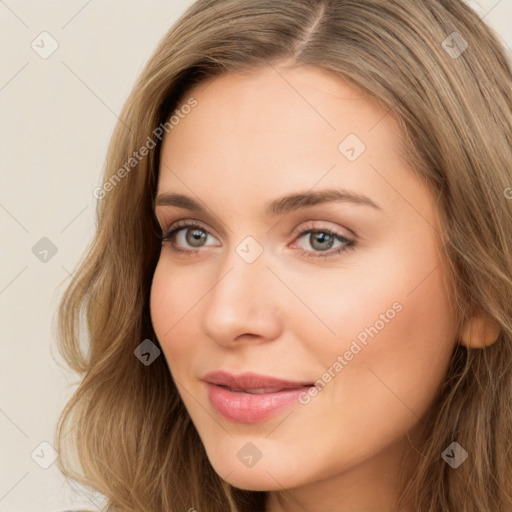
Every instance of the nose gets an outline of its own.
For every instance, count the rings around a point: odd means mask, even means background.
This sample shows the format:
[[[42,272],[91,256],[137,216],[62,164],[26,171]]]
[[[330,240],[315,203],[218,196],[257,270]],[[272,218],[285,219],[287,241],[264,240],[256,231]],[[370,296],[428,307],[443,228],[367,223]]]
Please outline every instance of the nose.
[[[246,342],[259,343],[273,340],[279,337],[282,327],[282,313],[283,300],[287,300],[282,284],[268,268],[264,252],[254,261],[249,263],[239,256],[235,249],[231,249],[230,253],[216,270],[216,277],[210,290],[205,298],[205,305],[201,319],[203,333],[218,343],[227,347],[234,347]]]

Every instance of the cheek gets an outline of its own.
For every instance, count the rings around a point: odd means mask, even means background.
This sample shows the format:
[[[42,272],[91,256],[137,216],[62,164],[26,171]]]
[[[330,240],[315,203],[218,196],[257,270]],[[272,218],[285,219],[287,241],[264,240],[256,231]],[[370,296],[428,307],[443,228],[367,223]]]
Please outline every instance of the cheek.
[[[366,333],[368,339],[387,338],[386,345],[396,347],[403,345],[408,348],[415,339],[416,345],[437,352],[436,343],[441,342],[453,348],[452,339],[455,333],[454,319],[455,315],[452,300],[446,289],[441,270],[445,266],[436,247],[436,234],[416,224],[394,232],[392,238],[388,235],[370,248],[361,250],[338,275],[334,275],[323,283],[322,292],[315,295],[318,299],[315,307],[343,344],[358,336],[364,341]]]
[[[415,239],[423,241],[414,243],[398,238],[356,253],[341,262],[339,267],[303,273],[300,277],[288,270],[283,270],[284,280],[293,284],[293,292],[302,301],[292,301],[294,305],[287,309],[284,323],[295,332],[295,338],[308,346],[309,352],[325,366],[339,355],[350,349],[352,340],[357,340],[362,348],[370,348],[381,358],[381,351],[393,351],[399,348],[437,353],[439,344],[446,346],[448,351],[453,350],[455,330],[452,302],[445,288],[441,272],[441,262],[428,232],[420,231]]]
[[[186,352],[193,352],[194,348],[193,343],[197,336],[187,336],[186,331],[191,328],[189,326],[194,317],[194,308],[201,296],[201,290],[195,290],[194,286],[199,287],[200,283],[195,279],[188,278],[186,272],[173,272],[165,260],[161,259],[156,266],[151,287],[150,298],[150,312],[153,328],[172,372],[176,369],[175,361],[185,361]],[[180,341],[186,339],[186,343]]]
[[[434,255],[419,251],[387,251],[383,250],[372,266],[366,262],[359,273],[354,269],[331,280],[307,296],[308,304],[335,332],[337,336],[319,334],[326,331],[312,315],[297,315],[292,338],[307,346],[307,354],[301,361],[314,362],[319,392],[297,410],[302,415],[299,431],[292,422],[283,422],[276,434],[291,445],[305,439],[315,439],[309,455],[311,467],[325,467],[328,459],[331,469],[338,470],[349,461],[360,461],[401,437],[418,423],[435,397],[443,380],[454,345],[455,327],[450,306],[439,267],[432,272],[438,263]],[[333,456],[331,448],[335,445],[339,447],[337,456]]]
[[[326,301],[323,310],[325,321],[336,331],[336,337],[327,346],[323,344],[321,361],[325,368],[333,367],[336,379],[318,394],[324,394],[324,403],[329,403],[333,410],[337,410],[338,420],[356,437],[362,425],[377,422],[382,426],[379,435],[396,434],[395,428],[404,432],[416,422],[430,405],[443,381],[455,343],[456,328],[451,299],[446,291],[441,272],[441,266],[434,248],[430,251],[418,249],[388,251],[374,257],[375,265],[364,264],[362,273],[355,272],[347,279],[331,284],[330,296],[336,296],[335,288],[340,298],[335,305]],[[341,355],[344,361],[341,366],[332,367]],[[312,330],[303,338],[311,340],[315,338]],[[350,285],[350,291],[342,287],[341,283]],[[309,350],[319,352],[312,343]],[[370,429],[367,434],[378,431]]]

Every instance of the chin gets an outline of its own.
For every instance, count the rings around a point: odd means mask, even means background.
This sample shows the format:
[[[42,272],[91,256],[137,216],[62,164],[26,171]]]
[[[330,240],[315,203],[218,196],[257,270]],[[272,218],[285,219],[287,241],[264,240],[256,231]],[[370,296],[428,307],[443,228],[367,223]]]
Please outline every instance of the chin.
[[[283,457],[277,457],[277,461],[270,458],[265,459],[264,453],[259,460],[251,466],[246,466],[243,461],[245,453],[250,453],[250,449],[243,453],[238,446],[233,452],[235,457],[225,457],[231,450],[223,448],[221,453],[208,454],[209,461],[216,473],[224,480],[234,487],[245,490],[256,491],[267,491],[280,490],[295,487],[297,474],[293,472],[298,468],[291,468],[283,463]],[[243,447],[247,443],[241,443]],[[247,444],[251,444],[249,440]]]
[[[279,474],[274,475],[272,472],[267,473],[263,468],[256,472],[253,472],[253,470],[249,469],[245,470],[235,470],[226,478],[222,478],[227,482],[234,487],[244,490],[255,491],[275,491],[282,490],[283,488],[291,488],[288,482],[283,483]]]

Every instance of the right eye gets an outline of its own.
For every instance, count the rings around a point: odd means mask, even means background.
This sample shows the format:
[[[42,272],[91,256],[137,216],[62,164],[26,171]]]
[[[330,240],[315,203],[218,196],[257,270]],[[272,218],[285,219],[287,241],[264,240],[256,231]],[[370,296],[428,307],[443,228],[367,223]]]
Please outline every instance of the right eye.
[[[158,238],[163,242],[169,242],[173,250],[177,252],[188,254],[196,252],[198,248],[205,246],[204,242],[208,239],[209,236],[214,237],[206,229],[195,221],[178,221],[170,227],[171,228]],[[183,246],[180,249],[179,245]]]

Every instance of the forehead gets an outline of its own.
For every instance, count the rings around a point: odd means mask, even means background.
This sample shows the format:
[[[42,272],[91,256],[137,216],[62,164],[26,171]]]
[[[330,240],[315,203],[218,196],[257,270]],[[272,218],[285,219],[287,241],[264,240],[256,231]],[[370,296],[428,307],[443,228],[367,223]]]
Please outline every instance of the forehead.
[[[197,136],[208,134],[212,138],[224,137],[228,140],[255,135],[262,139],[266,136],[278,144],[293,138],[298,141],[305,136],[309,137],[312,143],[324,138],[327,145],[350,132],[369,142],[374,142],[371,133],[377,124],[382,125],[377,138],[382,139],[383,133],[387,135],[385,143],[390,143],[397,126],[394,116],[375,99],[328,71],[310,66],[275,66],[261,67],[240,72],[229,72],[201,83],[182,95],[181,106],[192,96],[198,101],[198,105],[187,117],[188,121],[182,120],[179,127],[175,127],[166,139],[176,139],[177,146],[180,136],[189,136],[192,129]]]
[[[229,72],[201,83],[184,94],[178,109],[193,97],[198,103],[188,114],[180,116],[180,122],[165,136],[162,148],[159,178],[159,190],[177,190],[190,194],[189,186],[198,195],[218,192],[235,200],[236,195],[249,197],[259,190],[267,196],[273,197],[293,189],[309,189],[315,185],[321,186],[368,187],[371,183],[383,185],[371,164],[389,167],[392,171],[405,166],[399,160],[398,148],[400,143],[397,121],[377,101],[329,72],[312,67],[289,67],[267,66],[240,73]]]

